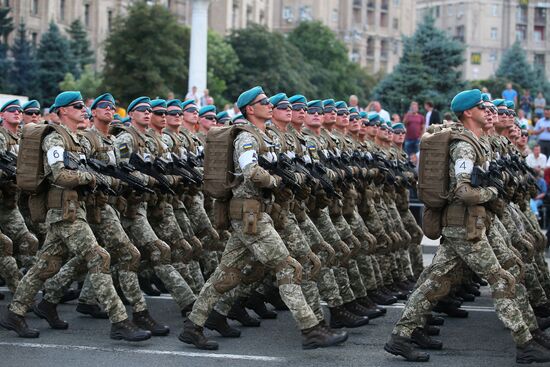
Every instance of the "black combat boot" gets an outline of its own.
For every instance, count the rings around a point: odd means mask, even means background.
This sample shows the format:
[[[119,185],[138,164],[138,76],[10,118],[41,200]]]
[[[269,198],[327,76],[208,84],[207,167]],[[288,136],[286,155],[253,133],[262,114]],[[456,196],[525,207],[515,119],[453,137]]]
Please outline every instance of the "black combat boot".
[[[274,306],[275,310],[280,311],[288,311],[289,309],[286,304],[285,304],[281,298],[278,288],[273,287],[266,292],[265,299],[266,302],[269,303]]]
[[[362,297],[355,300],[359,303],[359,304],[367,309],[369,313],[365,316],[368,316],[371,320],[385,315],[387,311],[385,308],[379,307],[367,296],[366,297]]]
[[[238,321],[242,325],[248,327],[259,327],[261,323],[260,320],[250,315],[245,308],[244,305],[247,299],[243,297],[238,297],[234,302],[227,316],[227,318]]]
[[[248,297],[246,303],[246,307],[252,310],[262,319],[277,319],[277,312],[267,309],[264,300],[263,295],[255,291]]]
[[[354,300],[355,301],[349,302],[344,304],[344,307],[350,312],[356,315],[360,316],[364,316],[368,317],[369,312],[370,313],[368,309],[359,304],[358,302]]]
[[[143,292],[150,296],[160,296],[161,292],[154,288],[150,281],[151,280],[146,277],[138,275],[138,279],[140,288]]]
[[[425,325],[424,328],[423,328],[427,335],[432,336],[436,336],[440,335],[440,328],[436,326],[432,325]]]
[[[371,299],[375,302],[380,305],[389,305],[393,304],[397,302],[397,298],[393,296],[386,294],[379,289],[375,289],[374,291],[369,292],[369,295]]]
[[[170,330],[168,326],[160,324],[152,318],[147,309],[142,311],[133,313],[133,323],[141,329],[150,331],[153,336],[164,336],[168,335]]]
[[[442,349],[443,345],[441,341],[430,338],[427,334],[425,330],[420,328],[416,328],[411,335],[411,339],[414,344],[418,345],[421,349],[425,349],[438,350]]]
[[[336,307],[329,308],[331,316],[330,325],[331,328],[338,329],[343,327],[350,328],[354,328],[359,327],[365,325],[369,323],[369,318],[364,316],[359,316],[350,312],[343,306],[338,306]]]
[[[239,329],[232,327],[227,323],[227,318],[223,315],[214,310],[212,310],[209,316],[204,325],[208,329],[217,331],[221,335],[224,337],[236,338],[240,337],[241,333]]]
[[[192,344],[199,349],[208,350],[218,350],[218,343],[207,339],[203,332],[203,328],[195,324],[187,318],[184,322],[184,328],[178,338],[181,342],[188,344]]]
[[[52,329],[56,329],[63,330],[68,328],[69,324],[65,321],[60,319],[56,308],[58,304],[51,303],[43,299],[39,304],[33,304],[32,308],[34,313],[39,317],[46,320]]]
[[[80,296],[81,290],[82,289],[68,288],[70,289],[66,290],[61,298],[59,303],[62,304],[76,299]]]
[[[546,348],[546,349],[550,349],[550,337],[541,330],[537,329],[530,332],[533,337],[533,341],[534,340],[539,344]]]
[[[302,330],[302,349],[311,349],[322,348],[331,346],[336,345],[343,342],[341,336],[336,333],[330,331],[319,324],[315,326],[307,329]]]
[[[407,293],[401,290],[394,284],[394,283],[390,285],[386,287],[386,288],[388,292],[399,300],[406,300],[407,298]]]
[[[537,363],[550,362],[550,350],[547,349],[539,344],[535,340],[531,340],[525,344],[521,346],[518,345],[516,348],[516,363],[524,364]]]
[[[160,278],[155,274],[154,273],[151,277],[151,281],[160,292],[163,293],[168,294],[169,292]]]
[[[0,293],[0,300],[4,300],[5,298],[4,294],[2,293]]]
[[[89,305],[91,304],[78,303],[77,308],[76,306],[76,311],[82,314],[86,314],[92,316],[93,318],[100,319],[107,319],[109,318],[107,313],[100,308],[97,304]]]
[[[337,336],[340,340],[339,342],[345,342],[348,338],[348,334],[346,331],[342,330],[338,331],[333,329],[328,325],[327,324],[325,320],[321,320],[318,324],[329,332]]]
[[[443,325],[445,321],[444,318],[430,314],[430,315],[427,316],[427,325],[440,326],[442,326]]]
[[[475,301],[475,297],[473,294],[469,293],[462,289],[460,289],[456,292],[456,296],[457,296],[463,299],[464,302],[473,302]]]
[[[467,318],[469,314],[468,315],[468,311],[453,306],[446,303],[443,303],[439,302],[433,309],[434,312],[443,313],[447,314],[449,317],[458,318]]]
[[[422,352],[417,351],[414,347],[413,342],[411,338],[404,337],[392,334],[389,341],[384,345],[384,350],[391,354],[400,356],[404,357],[407,361],[418,362],[425,362],[429,361],[429,354]]]
[[[472,294],[477,297],[478,297],[482,294],[481,293],[478,288],[471,283],[463,285],[463,289],[468,293]]]
[[[110,338],[115,340],[138,341],[143,341],[151,338],[151,332],[147,330],[143,330],[139,328],[133,323],[128,319],[126,319],[120,322],[113,323],[111,327]]]
[[[14,313],[8,310],[6,314],[0,319],[0,325],[6,329],[15,331],[19,337],[26,338],[39,338],[39,331],[33,328],[29,328],[26,323],[25,318]]]
[[[550,318],[544,318],[536,317],[537,323],[539,327],[541,330],[545,330],[550,327]]]
[[[550,317],[550,305],[547,303],[541,305],[533,307],[534,312],[536,316],[541,317]]]

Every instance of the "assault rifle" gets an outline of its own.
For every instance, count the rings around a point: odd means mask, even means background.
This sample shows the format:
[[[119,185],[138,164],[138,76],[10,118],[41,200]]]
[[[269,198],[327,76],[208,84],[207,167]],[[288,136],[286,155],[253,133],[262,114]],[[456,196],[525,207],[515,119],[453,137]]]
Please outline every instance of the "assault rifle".
[[[172,159],[175,172],[179,172],[177,174],[183,177],[186,182],[198,185],[202,184],[203,180],[203,175],[194,167],[197,167],[196,163],[199,163],[193,160],[197,157],[192,158],[188,156],[187,160],[180,158],[176,155],[172,153]]]
[[[16,167],[17,157],[12,153],[7,151],[0,154],[0,169],[3,174],[3,180],[7,181],[11,181],[16,182]]]
[[[291,164],[287,161],[282,161],[278,160],[274,162],[270,162],[264,157],[260,155],[258,158],[258,164],[265,169],[278,176],[281,177],[283,185],[287,187],[293,191],[293,192],[297,192],[301,189],[300,185],[297,181],[294,170]]]
[[[166,170],[166,162],[158,158],[152,163],[144,160],[141,156],[136,153],[132,153],[130,157],[129,164],[134,167],[138,171],[149,176],[153,177],[158,183],[159,188],[161,192],[166,194],[177,195],[170,187],[170,183],[164,175],[169,174]]]
[[[471,183],[472,187],[488,187],[492,186],[496,188],[498,192],[501,197],[506,197],[506,191],[504,181],[502,178],[502,172],[499,168],[495,161],[491,162],[487,171],[483,170],[480,166],[474,166],[471,176]]]
[[[97,189],[102,192],[109,195],[115,195],[117,194],[110,186],[108,182],[102,174],[92,168],[88,163],[85,158],[77,158],[76,155],[72,154],[67,151],[64,151],[63,159],[65,168],[72,170],[85,172],[89,173],[93,175],[96,181]]]
[[[148,193],[154,193],[154,191],[149,188],[139,179],[131,174],[131,172],[136,171],[134,167],[128,164],[121,163],[119,168],[115,165],[107,164],[99,160],[91,158],[88,161],[89,166],[98,172],[104,175],[119,179],[120,181],[125,183],[129,187],[139,192]]]

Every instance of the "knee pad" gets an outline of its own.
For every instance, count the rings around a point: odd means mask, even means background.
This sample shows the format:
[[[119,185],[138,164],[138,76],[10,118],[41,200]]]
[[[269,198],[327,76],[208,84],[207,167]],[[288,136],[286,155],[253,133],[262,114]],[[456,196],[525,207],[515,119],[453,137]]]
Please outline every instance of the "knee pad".
[[[124,261],[119,262],[119,269],[133,272],[137,272],[139,270],[139,266],[141,258],[141,254],[137,248],[131,243],[126,243],[124,246],[123,253]]]
[[[0,256],[13,256],[13,243],[9,237],[2,233],[0,233]]]
[[[430,303],[434,303],[448,294],[451,288],[451,280],[446,277],[439,277],[435,278],[430,278],[430,281],[427,286],[425,282],[419,287],[422,287],[424,291],[423,292],[426,298]]]
[[[176,251],[180,251],[182,254],[182,261],[185,263],[189,263],[193,256],[193,249],[188,241],[182,238],[177,240],[174,243],[174,248]]]
[[[505,298],[513,298],[515,294],[515,278],[507,271],[500,267],[499,270],[491,274],[486,277],[488,282],[493,289],[492,297],[496,299]]]
[[[166,265],[170,264],[171,260],[171,250],[168,244],[165,242],[161,240],[156,240],[152,242],[152,246],[158,251],[158,261],[155,262],[161,264]],[[155,264],[154,260],[157,260],[156,259],[152,259],[154,265]]]
[[[281,261],[275,268],[276,274],[278,287],[285,284],[295,284],[300,285],[302,278],[302,267],[299,262],[290,256]]]
[[[19,253],[23,255],[35,255],[38,249],[39,242],[37,238],[32,233],[28,232],[25,232],[17,242],[19,243]]]
[[[85,256],[86,262],[87,260],[88,269],[90,273],[101,273],[108,274],[110,269],[110,256],[108,252],[102,247],[97,245],[90,250],[88,252]]]
[[[218,293],[223,294],[229,291],[234,288],[241,283],[242,276],[241,271],[237,268],[220,265],[219,270],[221,271],[217,274],[213,274],[216,278],[213,283],[214,288]]]
[[[45,254],[40,256],[39,262],[45,262],[46,265],[40,269],[38,276],[40,280],[44,281],[50,278],[56,274],[60,269],[62,265],[62,256],[53,256]]]
[[[248,285],[259,281],[263,279],[265,274],[265,268],[263,264],[257,261],[254,261],[243,268],[241,275],[242,283]]]

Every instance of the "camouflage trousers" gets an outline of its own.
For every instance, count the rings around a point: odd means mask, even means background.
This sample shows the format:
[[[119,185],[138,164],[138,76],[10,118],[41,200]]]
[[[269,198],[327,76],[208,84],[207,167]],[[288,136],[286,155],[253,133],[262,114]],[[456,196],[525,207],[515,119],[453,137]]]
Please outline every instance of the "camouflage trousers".
[[[516,302],[513,278],[509,273],[502,269],[484,233],[478,241],[466,241],[467,236],[466,229],[462,227],[445,227],[443,231],[444,241],[439,247],[431,265],[424,272],[426,276],[411,295],[406,305],[401,318],[394,327],[393,334],[410,337],[415,328],[424,327],[426,320],[425,316],[435,303],[447,294],[453,281],[452,273],[457,269],[467,266],[480,276],[489,280],[495,304],[497,315],[507,328],[511,330],[514,340],[518,345],[522,345],[532,339],[529,328],[524,320]]]
[[[395,260],[391,253],[390,244],[386,241],[382,241],[377,244],[376,253],[376,258],[379,264],[383,280],[385,286],[391,285],[394,281],[392,274],[392,265],[395,261]],[[394,230],[392,227],[391,221],[386,207],[381,199],[379,199],[374,201],[374,206],[378,216],[384,225],[385,233],[389,236]]]
[[[420,274],[424,270],[422,251],[422,247],[421,243],[423,238],[423,234],[422,230],[418,224],[417,224],[416,220],[410,210],[405,211],[407,212],[400,212],[405,228],[411,237],[411,242],[408,251],[409,256],[413,275],[416,280]]]
[[[7,236],[0,232],[0,276],[5,280],[8,287],[12,293],[14,293],[19,283],[20,279],[20,273],[15,259],[13,256],[13,243]]]
[[[98,241],[109,253],[111,257],[111,268],[114,278],[117,278],[120,289],[132,307],[134,312],[140,312],[147,309],[146,302],[140,289],[137,274],[140,258],[139,250],[133,245],[122,227],[118,213],[107,203],[99,209],[99,223],[90,223],[91,228]],[[79,274],[86,273],[86,269],[82,261],[78,258],[73,258],[65,264],[57,274],[45,282],[44,286],[46,291],[45,299],[52,303],[59,303],[65,290]],[[80,303],[95,304],[96,297],[87,276],[79,298]]]
[[[126,311],[114,288],[111,276],[108,272],[110,264],[110,256],[104,249],[99,246],[93,233],[87,222],[79,218],[74,222],[63,221],[50,224],[44,245],[37,255],[37,260],[35,264],[21,280],[10,306],[10,310],[23,317],[32,304],[34,297],[45,281],[56,273],[61,267],[62,258],[68,254],[84,260],[90,274],[90,281],[97,298],[108,314],[111,322],[115,323],[127,319]]]
[[[233,232],[227,244],[218,267],[212,276],[208,279],[200,293],[191,312],[188,317],[193,323],[203,326],[214,305],[221,299],[222,295],[237,287],[243,280],[242,269],[252,261],[258,261],[267,268],[274,269],[282,300],[288,306],[300,329],[305,329],[317,325],[318,321],[312,309],[307,303],[300,286],[301,270],[297,261],[290,257],[288,251],[280,237],[275,230],[271,218],[265,213],[260,213],[257,219],[255,235],[245,233],[243,222],[239,220],[231,220]]]
[[[34,264],[36,252],[38,251],[38,239],[29,231],[21,213],[17,206],[12,208],[0,204],[0,227],[3,233],[7,235],[12,240],[14,253],[16,258],[23,267],[29,268]]]
[[[121,217],[121,224],[135,246],[139,249],[142,259],[145,259],[152,268],[154,272],[164,284],[178,305],[180,309],[184,309],[195,301],[195,296],[189,286],[178,271],[173,267],[171,259],[171,249],[165,242],[159,239],[147,219],[145,205],[142,204],[134,218]]]

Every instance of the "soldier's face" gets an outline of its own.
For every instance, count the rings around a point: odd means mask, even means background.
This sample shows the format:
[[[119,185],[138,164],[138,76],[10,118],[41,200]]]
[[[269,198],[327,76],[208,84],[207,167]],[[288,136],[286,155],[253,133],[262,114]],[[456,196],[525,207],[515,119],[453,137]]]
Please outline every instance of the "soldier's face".
[[[94,121],[99,121],[105,123],[109,123],[113,120],[114,114],[114,106],[110,107],[106,105],[102,104],[97,104],[100,105],[92,110],[92,114],[94,117]]]
[[[394,132],[392,135],[393,142],[399,145],[403,143],[405,139],[405,131],[399,130],[398,131],[394,131]]]
[[[10,105],[5,108],[1,115],[4,122],[12,125],[16,125],[20,123],[22,118],[22,116],[21,107],[16,105]]]
[[[146,103],[139,103],[130,113],[129,111],[129,115],[131,118],[132,122],[144,127],[148,127],[151,120],[151,114],[150,109],[151,111],[150,105]],[[143,111],[139,111],[139,109],[143,109]]]
[[[176,128],[180,126],[181,126],[183,119],[183,111],[177,106],[171,106],[167,108],[166,125],[172,127]]]
[[[193,124],[193,125],[197,124],[199,119],[197,107],[193,104],[186,106],[186,107],[183,113],[183,121],[189,124]]]
[[[267,120],[272,118],[273,112],[273,106],[268,100],[266,95],[262,93],[256,97],[252,103],[246,106],[248,115],[253,115],[260,119]]]
[[[349,122],[348,130],[352,133],[358,133],[361,127],[361,119],[359,118],[355,119],[352,119],[354,120]]]
[[[209,131],[211,127],[215,125],[216,123],[216,117],[215,113],[211,112],[209,112],[200,117],[199,121],[200,125],[204,130]]]
[[[309,111],[305,119],[305,125],[312,128],[320,128],[322,124],[323,116],[322,114],[316,111],[312,115],[310,112],[312,111]]]
[[[324,114],[323,123],[327,125],[332,125],[336,123],[337,119],[337,113],[334,109]]]
[[[286,102],[280,102],[273,110],[273,119],[277,121],[286,123],[290,123],[292,119],[292,111],[290,103]]]
[[[166,126],[166,108],[161,106],[157,106],[152,109],[151,123],[154,127],[162,129]]]
[[[23,113],[22,117],[24,125],[31,123],[39,123],[41,118],[40,111],[39,109],[28,109]]]
[[[483,104],[485,108],[484,110],[485,124],[483,128],[484,131],[488,131],[492,129],[494,126],[495,120],[498,119],[498,115],[496,114],[495,109],[493,104],[489,102],[484,102],[484,104]]]
[[[350,122],[350,115],[346,114],[342,115],[337,115],[336,118],[336,126],[340,128],[346,128],[349,126]]]
[[[74,122],[79,123],[83,121],[87,116],[87,114],[83,101],[76,101],[64,107],[60,107],[61,116],[63,116]]]
[[[305,122],[307,106],[303,103],[299,102],[292,104],[292,122],[299,124],[303,124]]]

